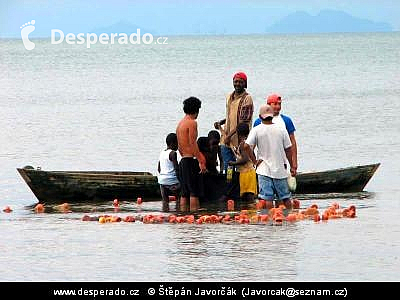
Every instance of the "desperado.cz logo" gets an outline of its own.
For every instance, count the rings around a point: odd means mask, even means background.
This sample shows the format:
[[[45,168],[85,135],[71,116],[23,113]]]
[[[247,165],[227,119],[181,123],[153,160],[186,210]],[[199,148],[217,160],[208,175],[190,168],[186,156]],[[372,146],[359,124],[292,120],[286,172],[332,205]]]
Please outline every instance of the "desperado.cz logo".
[[[68,44],[76,44],[81,45],[86,44],[86,47],[89,48],[98,42],[101,44],[132,44],[136,45],[142,43],[147,45],[150,44],[167,44],[168,37],[158,37],[155,41],[152,34],[148,33],[141,35],[141,30],[137,28],[136,32],[129,35],[125,33],[113,33],[109,34],[105,33],[98,35],[95,33],[79,33],[76,35],[72,33],[69,33],[65,35],[63,31],[58,29],[51,29],[51,44],[55,45],[60,44],[64,41]],[[31,50],[35,48],[35,44],[29,40],[29,34],[35,30],[35,19],[22,25],[21,35],[24,45],[27,50]]]
[[[63,42],[65,36],[65,42],[68,44],[77,44],[79,45],[86,44],[87,49],[98,42],[101,44],[115,44],[116,42],[120,44],[142,44],[153,44],[154,38],[152,34],[146,33],[142,36],[139,28],[136,32],[129,35],[125,33],[113,33],[109,34],[105,33],[101,33],[99,36],[95,33],[80,33],[76,35],[72,33],[64,34],[64,32],[58,29],[51,29],[51,44],[59,44]],[[164,37],[158,37],[155,42],[155,44],[167,44],[168,38]]]
[[[32,26],[35,24],[35,20],[33,20],[31,21],[26,23],[20,26],[21,30],[21,37],[24,45],[27,50],[31,50],[35,48],[35,44],[29,40],[29,34],[35,30],[35,26]]]

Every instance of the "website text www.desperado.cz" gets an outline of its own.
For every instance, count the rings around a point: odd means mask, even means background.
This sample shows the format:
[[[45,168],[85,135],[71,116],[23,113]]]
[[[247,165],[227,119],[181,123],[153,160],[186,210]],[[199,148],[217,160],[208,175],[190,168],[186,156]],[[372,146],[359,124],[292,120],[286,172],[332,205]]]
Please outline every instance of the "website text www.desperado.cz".
[[[180,288],[170,286],[160,285],[159,286],[142,289],[122,289],[118,288],[114,289],[88,289],[84,288],[68,289],[56,289],[52,290],[52,295],[57,296],[89,296],[93,297],[100,296],[163,296],[171,297],[194,296],[240,296],[244,298],[255,296],[285,296],[289,298],[300,296],[337,296],[345,298],[347,295],[347,289],[308,289],[290,288],[262,289],[243,287],[245,288],[238,288],[227,286],[222,286],[218,288],[186,288],[183,286]]]

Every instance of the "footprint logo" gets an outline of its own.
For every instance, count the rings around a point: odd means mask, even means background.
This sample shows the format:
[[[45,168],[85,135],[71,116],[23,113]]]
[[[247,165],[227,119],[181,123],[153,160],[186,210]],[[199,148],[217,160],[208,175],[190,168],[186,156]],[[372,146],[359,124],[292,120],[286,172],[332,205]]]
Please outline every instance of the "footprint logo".
[[[35,24],[35,20],[31,20],[33,21],[24,24],[20,27],[21,29],[21,35],[23,42],[24,45],[27,50],[31,50],[35,48],[35,43],[31,42],[29,39],[29,34],[35,30],[35,26],[32,26]]]

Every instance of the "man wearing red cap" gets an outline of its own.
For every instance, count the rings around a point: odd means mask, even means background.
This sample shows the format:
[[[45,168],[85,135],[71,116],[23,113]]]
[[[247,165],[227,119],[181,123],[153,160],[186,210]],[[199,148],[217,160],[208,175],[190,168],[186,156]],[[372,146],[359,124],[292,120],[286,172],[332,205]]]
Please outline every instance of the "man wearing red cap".
[[[293,168],[297,169],[297,144],[295,136],[295,127],[290,117],[286,116],[287,115],[280,114],[281,109],[282,97],[278,94],[272,94],[267,97],[266,101],[268,105],[272,107],[274,111],[273,123],[277,124],[288,132],[289,136],[292,146],[292,154]],[[254,121],[253,128],[262,123],[260,118],[259,118]]]
[[[251,125],[254,107],[252,97],[246,92],[247,84],[247,78],[246,74],[242,72],[238,72],[233,77],[233,81],[234,91],[226,96],[226,118],[218,122],[214,122],[214,128],[221,130],[221,148],[224,170],[226,171],[229,161],[236,161],[236,157],[232,149],[238,146],[238,139],[236,131],[238,124],[243,122],[249,125],[251,129]],[[224,128],[220,127],[225,124]]]

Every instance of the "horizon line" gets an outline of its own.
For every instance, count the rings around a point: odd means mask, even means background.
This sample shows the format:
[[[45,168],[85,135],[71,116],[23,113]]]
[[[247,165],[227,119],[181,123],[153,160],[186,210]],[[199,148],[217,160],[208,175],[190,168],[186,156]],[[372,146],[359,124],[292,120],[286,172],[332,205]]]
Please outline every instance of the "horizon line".
[[[400,28],[399,30],[392,29],[394,30],[376,31],[332,31],[310,32],[286,32],[278,33],[280,32],[250,33],[187,33],[181,34],[177,33],[159,34],[151,34],[155,37],[166,37],[166,35],[170,36],[179,37],[202,36],[235,36],[268,35],[272,36],[273,35],[308,35],[331,34],[354,34],[354,33],[358,34],[381,33],[393,33],[400,32]],[[15,36],[17,35],[9,36],[4,36],[0,34],[0,39],[10,39],[8,40],[17,39],[21,39],[21,36]],[[38,36],[36,37],[31,37],[30,40],[44,39],[48,39],[52,36]],[[93,33],[98,34],[94,32],[86,32],[89,33]],[[121,34],[115,32],[114,34]],[[111,34],[110,32],[105,34]],[[130,35],[131,34],[125,34]]]

